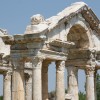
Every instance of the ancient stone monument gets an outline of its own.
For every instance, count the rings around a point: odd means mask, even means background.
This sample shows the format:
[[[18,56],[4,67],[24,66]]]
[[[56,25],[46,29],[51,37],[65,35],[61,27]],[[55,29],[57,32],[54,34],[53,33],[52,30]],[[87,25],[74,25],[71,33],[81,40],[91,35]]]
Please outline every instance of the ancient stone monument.
[[[56,66],[56,100],[78,100],[78,84],[77,75],[78,69],[83,69],[86,73],[86,99],[89,100],[96,100],[96,90],[95,86],[96,80],[96,73],[99,68],[100,70],[100,22],[99,20],[94,13],[85,3],[81,2],[77,2],[68,7],[61,12],[54,16],[48,19],[44,19],[43,15],[38,14],[31,17],[31,24],[27,26],[25,33],[11,36],[7,34],[8,33],[4,30],[0,29],[0,47],[1,45],[0,52],[0,74],[4,74],[4,100],[48,100],[48,67],[51,62],[55,62]],[[68,88],[68,94],[65,94],[64,79],[64,72],[66,68],[68,72],[68,82],[67,80]]]

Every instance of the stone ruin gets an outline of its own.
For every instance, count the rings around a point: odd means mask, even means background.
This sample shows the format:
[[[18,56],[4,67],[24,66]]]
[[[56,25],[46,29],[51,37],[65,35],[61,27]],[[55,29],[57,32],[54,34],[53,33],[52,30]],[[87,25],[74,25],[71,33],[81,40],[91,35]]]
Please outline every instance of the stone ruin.
[[[78,95],[78,74],[77,76],[78,69],[82,69],[85,71],[86,75],[86,99],[89,100],[96,100],[96,73],[99,68],[100,70],[100,22],[99,20],[91,9],[85,3],[81,2],[77,2],[66,8],[55,16],[45,19],[42,15],[38,14],[31,17],[31,23],[27,27],[24,34],[13,35],[13,36],[7,34],[6,30],[0,29],[0,47],[1,45],[0,52],[0,72],[4,77],[4,86],[3,90],[4,96],[4,100],[49,100],[48,95],[48,67],[51,62],[55,62],[56,66],[56,93],[55,100],[79,100]],[[64,72],[67,68],[67,73],[68,81],[67,79],[68,89],[67,87],[68,92],[69,93],[65,94],[64,76]]]

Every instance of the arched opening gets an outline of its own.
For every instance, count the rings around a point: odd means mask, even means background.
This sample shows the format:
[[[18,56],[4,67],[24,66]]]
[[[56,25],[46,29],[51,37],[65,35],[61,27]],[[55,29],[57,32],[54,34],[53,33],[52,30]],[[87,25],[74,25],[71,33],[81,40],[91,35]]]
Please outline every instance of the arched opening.
[[[75,48],[81,48],[86,49],[90,46],[89,43],[89,39],[86,32],[88,31],[84,29],[81,25],[77,24],[75,25],[73,25],[70,30],[67,36],[67,41],[70,41],[75,43]]]
[[[80,70],[80,67],[84,65],[81,64],[83,64],[83,60],[86,60],[88,55],[87,56],[87,51],[91,46],[91,41],[89,35],[90,37],[90,34],[88,30],[84,27],[79,24],[76,24],[71,27],[67,36],[67,41],[73,42],[75,44],[74,46],[69,48],[68,55],[68,61],[69,65],[76,66],[77,66],[78,72],[78,82],[77,84],[73,83],[75,85],[79,84],[78,85],[76,88],[77,95],[76,98],[78,98],[78,93],[79,95],[79,96],[83,96],[83,98],[86,98],[85,83],[86,78],[85,80],[85,74],[84,70]],[[74,92],[70,92],[73,94],[74,94]],[[72,79],[70,83],[73,81]],[[73,71],[74,73],[74,68]],[[75,87],[74,88],[75,90]]]

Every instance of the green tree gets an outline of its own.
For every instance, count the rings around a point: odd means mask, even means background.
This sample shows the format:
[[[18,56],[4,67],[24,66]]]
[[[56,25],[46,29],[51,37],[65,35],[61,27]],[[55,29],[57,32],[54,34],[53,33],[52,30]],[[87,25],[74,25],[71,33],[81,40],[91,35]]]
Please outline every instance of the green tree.
[[[96,83],[96,88],[97,96],[97,100],[100,100],[100,76],[97,72]]]
[[[0,100],[3,100],[3,96],[0,96]]]
[[[86,100],[86,94],[80,91],[79,94],[79,100]]]

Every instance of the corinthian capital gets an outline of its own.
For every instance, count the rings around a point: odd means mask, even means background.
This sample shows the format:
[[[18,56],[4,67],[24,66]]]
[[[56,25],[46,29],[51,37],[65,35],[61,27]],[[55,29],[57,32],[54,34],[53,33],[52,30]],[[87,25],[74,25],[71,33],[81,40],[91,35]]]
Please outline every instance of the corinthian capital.
[[[86,67],[86,75],[90,76],[94,76],[95,68],[95,67],[88,65]]]
[[[41,57],[34,57],[32,60],[32,67],[35,68],[41,68],[43,60],[43,58]]]

